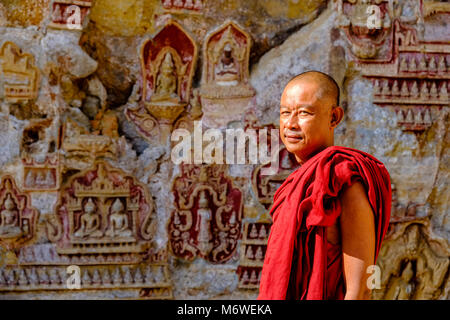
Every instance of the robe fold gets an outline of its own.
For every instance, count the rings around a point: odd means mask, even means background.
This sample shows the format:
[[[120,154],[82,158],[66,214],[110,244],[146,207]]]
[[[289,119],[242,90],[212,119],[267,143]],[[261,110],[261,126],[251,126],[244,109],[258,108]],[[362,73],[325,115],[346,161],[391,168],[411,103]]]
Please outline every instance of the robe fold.
[[[375,218],[375,263],[383,239],[389,224],[391,205],[391,187],[389,173],[381,162],[367,153],[347,147],[332,146],[325,149],[311,158],[289,176],[274,195],[274,201],[270,212],[273,222],[268,241],[262,272],[258,299],[263,300],[305,299],[310,300],[333,299],[343,299],[345,294],[345,285],[343,277],[342,252],[340,245],[333,245],[327,241],[326,228],[335,224],[341,212],[340,192],[357,181],[363,184]]]

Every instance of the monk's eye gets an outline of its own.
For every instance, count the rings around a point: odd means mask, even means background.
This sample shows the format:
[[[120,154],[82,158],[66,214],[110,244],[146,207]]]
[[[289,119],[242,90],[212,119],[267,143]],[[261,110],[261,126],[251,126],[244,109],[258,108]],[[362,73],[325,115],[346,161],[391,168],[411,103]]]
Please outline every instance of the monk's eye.
[[[289,116],[290,114],[290,112],[288,111],[282,111],[281,114],[283,116]]]

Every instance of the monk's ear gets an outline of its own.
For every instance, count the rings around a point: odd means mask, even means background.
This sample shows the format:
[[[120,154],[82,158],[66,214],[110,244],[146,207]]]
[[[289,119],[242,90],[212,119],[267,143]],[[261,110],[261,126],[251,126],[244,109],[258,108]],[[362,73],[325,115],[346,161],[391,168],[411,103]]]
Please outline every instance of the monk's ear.
[[[332,108],[331,115],[331,122],[330,124],[333,129],[342,121],[344,114],[344,110],[340,106],[336,106]]]

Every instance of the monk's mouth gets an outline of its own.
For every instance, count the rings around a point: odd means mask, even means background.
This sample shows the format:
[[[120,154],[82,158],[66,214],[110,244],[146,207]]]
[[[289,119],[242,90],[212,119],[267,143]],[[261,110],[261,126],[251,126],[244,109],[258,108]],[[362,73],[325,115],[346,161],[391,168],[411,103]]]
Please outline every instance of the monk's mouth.
[[[294,135],[285,135],[285,140],[290,143],[297,143],[303,140],[303,137]]]

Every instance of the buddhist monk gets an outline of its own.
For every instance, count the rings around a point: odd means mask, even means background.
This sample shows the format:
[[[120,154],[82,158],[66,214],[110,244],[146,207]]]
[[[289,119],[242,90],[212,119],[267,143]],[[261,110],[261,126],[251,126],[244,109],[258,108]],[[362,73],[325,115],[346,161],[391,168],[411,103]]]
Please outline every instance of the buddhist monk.
[[[334,131],[343,118],[344,112],[339,105],[339,87],[331,77],[321,72],[311,71],[300,74],[289,81],[282,94],[280,105],[280,133],[282,141],[289,152],[293,153],[300,166],[285,181],[276,192],[270,213],[273,219],[273,225],[270,234],[261,277],[259,299],[334,300],[370,299],[371,289],[367,280],[371,274],[369,266],[374,265],[390,219],[391,197],[390,177],[383,163],[367,153],[347,147],[334,146]]]

